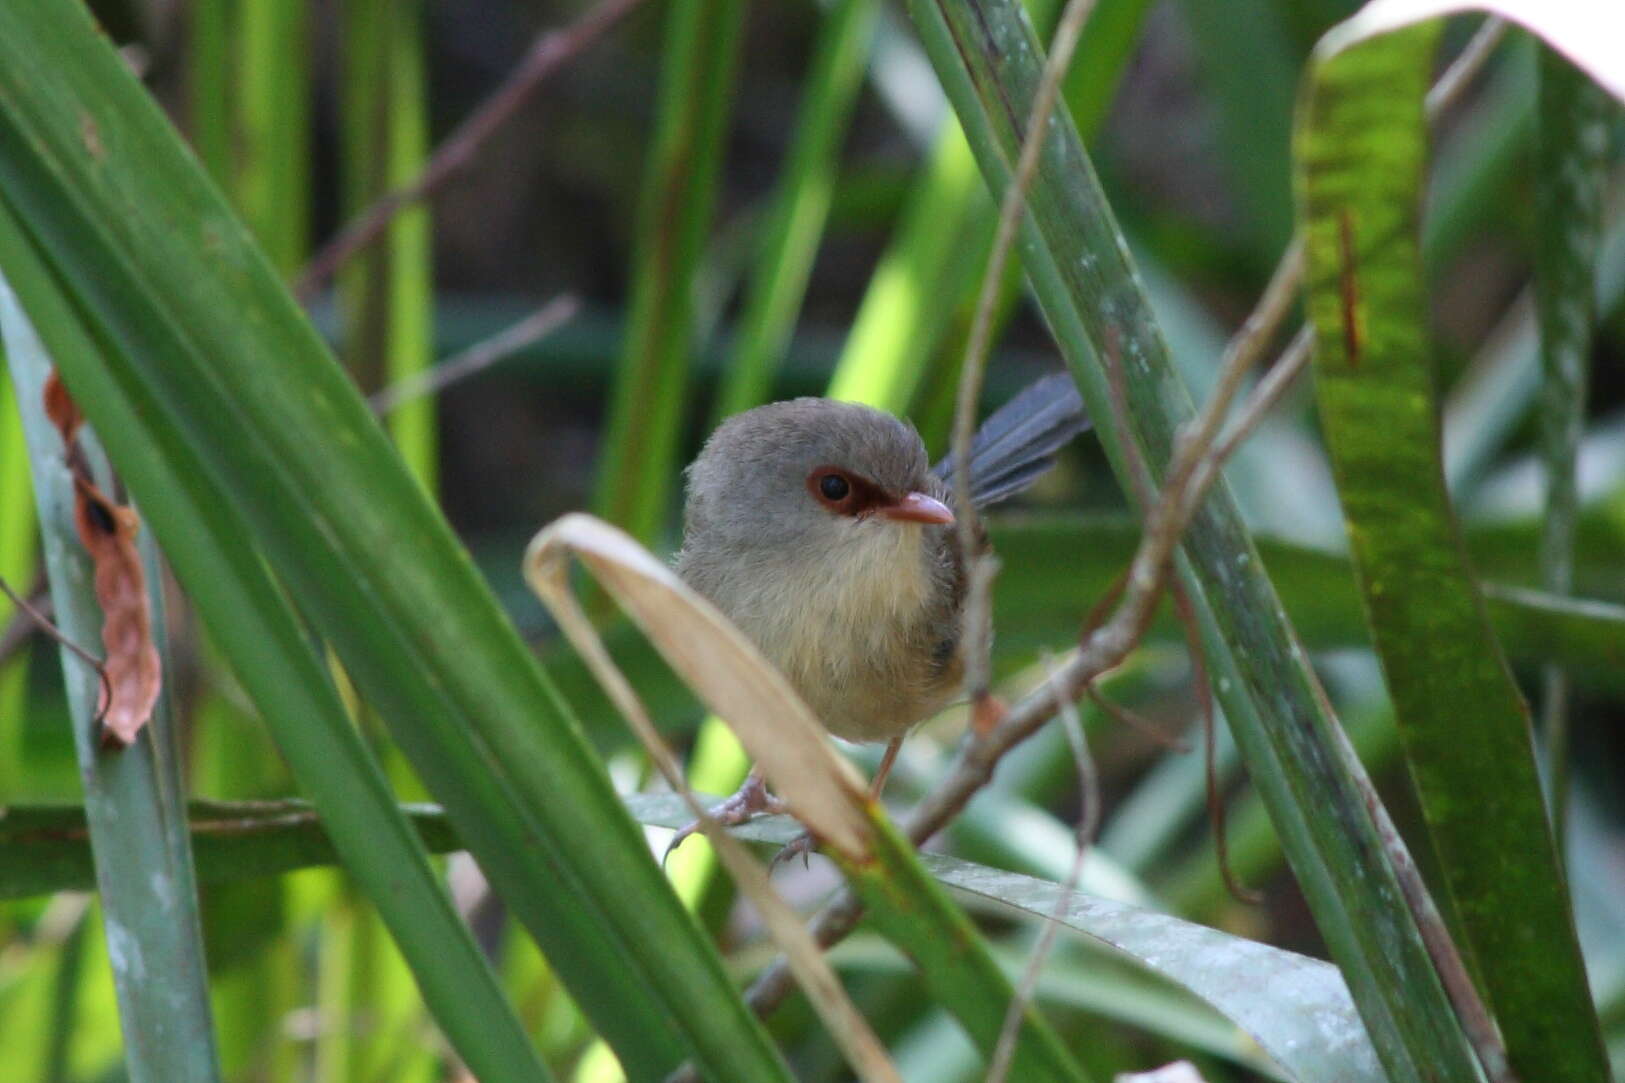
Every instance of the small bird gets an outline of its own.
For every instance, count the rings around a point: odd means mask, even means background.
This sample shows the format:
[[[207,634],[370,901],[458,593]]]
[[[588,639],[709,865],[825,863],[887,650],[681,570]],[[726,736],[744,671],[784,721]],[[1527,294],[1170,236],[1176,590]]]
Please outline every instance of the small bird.
[[[967,579],[954,521],[951,456],[931,467],[922,440],[910,424],[868,406],[816,398],[800,398],[750,409],[721,423],[687,471],[684,540],[675,565],[681,578],[721,610],[781,672],[832,734],[852,741],[889,743],[872,788],[877,796],[907,730],[960,697],[964,668],[960,634]],[[1020,492],[1051,467],[1058,449],[1090,425],[1080,395],[1066,373],[1039,379],[989,417],[972,440],[970,498],[978,509]],[[782,810],[754,770],[735,795],[712,812],[723,823],[740,823],[755,812]],[[692,824],[671,841],[673,849],[694,829]]]

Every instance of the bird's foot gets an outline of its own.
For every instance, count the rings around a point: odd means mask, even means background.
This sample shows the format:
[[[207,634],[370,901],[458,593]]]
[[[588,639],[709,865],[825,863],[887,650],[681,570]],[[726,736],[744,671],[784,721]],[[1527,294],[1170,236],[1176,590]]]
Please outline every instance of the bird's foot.
[[[758,813],[784,814],[789,809],[782,800],[768,792],[764,780],[753,770],[734,794],[710,810],[709,817],[724,826],[733,826],[746,822]],[[697,820],[679,829],[673,836],[661,858],[662,863],[691,835],[702,826]]]
[[[770,870],[777,867],[781,863],[786,862],[797,856],[802,857],[804,868],[808,865],[809,855],[816,850],[817,843],[810,832],[804,832],[793,839],[777,852],[770,863]]]

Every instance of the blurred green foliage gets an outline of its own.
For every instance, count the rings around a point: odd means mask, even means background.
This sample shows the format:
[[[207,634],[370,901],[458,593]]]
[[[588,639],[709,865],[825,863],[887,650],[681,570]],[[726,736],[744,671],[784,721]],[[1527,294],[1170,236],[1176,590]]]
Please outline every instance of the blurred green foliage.
[[[937,453],[991,228],[992,203],[913,30],[895,8],[860,0],[772,7],[727,0],[652,2],[557,72],[425,206],[410,210],[310,311],[367,392],[493,335],[563,290],[583,297],[584,315],[490,370],[395,414],[388,430],[514,622],[535,646],[621,792],[643,788],[649,770],[630,735],[561,644],[518,578],[519,551],[535,527],[590,504],[667,553],[679,530],[680,473],[715,418],[760,400],[827,391],[909,412]],[[1466,94],[1432,126],[1415,350],[1434,360],[1447,475],[1475,575],[1490,583],[1489,624],[1526,699],[1550,661],[1567,666],[1572,829],[1563,840],[1591,982],[1616,1075],[1625,1067],[1624,803],[1620,799],[1625,517],[1625,250],[1618,103],[1605,120],[1604,217],[1595,265],[1578,272],[1596,301],[1590,388],[1581,416],[1572,603],[1540,593],[1539,336],[1527,288],[1547,224],[1539,219],[1533,43],[1513,31]],[[90,5],[285,278],[368,201],[414,176],[429,149],[489,94],[534,38],[589,7],[476,0],[420,5],[105,1]],[[1293,229],[1291,117],[1312,47],[1352,3],[1100,0],[1064,89],[1183,381],[1204,393],[1225,338],[1251,307]],[[211,1004],[223,1079],[444,1080],[459,1064],[358,876],[330,867],[280,874],[333,853],[303,822],[239,852],[197,844]],[[1210,836],[1200,761],[1094,709],[1085,718],[1106,799],[1101,871],[1084,884],[1261,942],[1321,956],[1327,950],[1232,744],[1220,749],[1218,797],[1231,809],[1231,861],[1266,901],[1246,906],[1224,893]],[[1317,419],[1303,390],[1286,401],[1231,465],[1227,478],[1281,598],[1359,751],[1433,883],[1444,881],[1410,794]],[[1086,610],[1130,554],[1136,530],[1097,442],[1087,438],[993,530],[1002,557],[995,664],[1011,697],[1043,679],[1041,658],[1071,645]],[[117,1079],[122,1052],[100,904],[76,893],[0,895],[0,1039],[11,1079]],[[1039,985],[1039,1004],[1062,1041],[1098,1079],[1188,1056],[1213,1083],[1269,1078],[1253,1040],[1211,1008],[1064,938]],[[223,651],[174,591],[175,704],[192,794],[229,802],[301,796]],[[490,960],[519,1022],[559,1078],[614,1079],[618,1063],[518,921],[465,857],[433,863]],[[1049,731],[1018,752],[946,845],[977,863],[1055,878],[1069,865],[1079,794],[1066,741]],[[44,638],[6,636],[0,664],[0,810],[80,802],[59,666]],[[917,975],[868,932],[834,956],[852,994],[910,1079],[978,1079],[982,1061]],[[1166,619],[1108,694],[1159,729],[1198,741],[1191,674]],[[0,380],[0,576],[26,593],[41,563],[28,465],[9,380]],[[988,381],[990,405],[1059,363],[1044,317],[1012,274]],[[768,963],[761,930],[718,881],[673,864],[683,891],[739,980]],[[679,740],[701,730],[699,707],[637,636],[615,627],[609,641],[665,730]],[[805,1004],[793,998],[769,1026],[797,1079],[835,1079],[846,1070]],[[421,800],[426,787],[336,660],[326,658],[336,691],[401,800]],[[963,730],[962,711],[926,724],[905,749],[892,794],[900,801],[927,789]],[[85,886],[83,851],[23,859],[0,817],[0,864],[22,859],[20,883]],[[1007,909],[972,909],[997,962],[1019,968],[1038,922]],[[781,873],[787,894],[810,901],[833,882],[827,865]],[[1443,54],[1457,51],[1477,21],[1446,24]],[[643,1071],[680,1043],[662,1028]],[[439,853],[456,842],[436,819],[425,840]],[[719,746],[714,787],[742,765]],[[15,200],[15,175],[0,171],[0,196]],[[1032,3],[1034,22],[1053,21],[1054,4]]]

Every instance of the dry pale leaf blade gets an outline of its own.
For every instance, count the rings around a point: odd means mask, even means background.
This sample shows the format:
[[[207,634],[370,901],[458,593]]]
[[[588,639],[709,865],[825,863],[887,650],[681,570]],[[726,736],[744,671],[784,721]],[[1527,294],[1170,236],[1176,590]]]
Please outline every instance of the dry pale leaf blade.
[[[141,558],[135,542],[140,520],[133,509],[110,502],[89,480],[76,479],[75,520],[79,536],[93,562],[95,592],[103,613],[102,637],[106,652],[103,664],[106,676],[99,708],[105,740],[127,747],[151,717],[162,687],[161,661],[152,636],[151,610]]]
[[[770,933],[783,950],[801,986],[860,1079],[897,1083],[902,1080],[885,1049],[849,998],[830,964],[797,913],[781,899],[772,887],[767,873],[742,844],[709,816],[688,787],[675,756],[657,731],[640,699],[616,666],[570,588],[565,572],[575,533],[568,529],[553,535],[544,530],[527,554],[526,575],[569,639],[640,738],[664,776],[681,795],[742,892],[756,905]],[[676,621],[681,613],[668,602],[664,614],[648,602],[677,581],[624,534],[614,544],[631,546],[635,553],[622,560],[604,556],[605,547],[576,551],[619,599],[630,581],[613,582],[616,573],[655,582],[627,606],[640,619]],[[688,600],[672,595],[679,607]]]
[[[1357,42],[1426,20],[1469,12],[1481,12],[1506,19],[1540,36],[1551,48],[1563,54],[1612,95],[1625,101],[1625,53],[1618,44],[1625,39],[1625,6],[1616,2],[1588,0],[1373,0],[1353,16],[1329,31],[1320,49],[1324,52],[1337,51]]]
[[[712,711],[727,720],[773,787],[814,834],[853,860],[863,860],[868,852],[869,824],[861,808],[866,791],[851,767],[833,752],[817,719],[784,679],[723,615],[624,532],[587,514],[572,512],[545,528],[529,544],[524,563],[525,575],[532,588],[555,613],[575,603],[568,596],[567,559],[573,552],[634,620],[666,660]]]

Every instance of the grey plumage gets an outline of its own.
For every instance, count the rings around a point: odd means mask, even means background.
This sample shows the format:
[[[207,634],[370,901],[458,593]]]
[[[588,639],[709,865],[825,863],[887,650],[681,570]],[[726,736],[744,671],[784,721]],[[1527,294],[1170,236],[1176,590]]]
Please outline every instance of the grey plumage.
[[[909,424],[866,406],[806,397],[760,407],[731,418],[718,427],[688,471],[684,542],[676,564],[681,577],[721,609],[784,674],[833,734],[855,740],[883,740],[897,735],[957,697],[964,667],[958,647],[965,578],[954,529],[940,521],[917,521],[903,507],[910,500],[948,512],[937,501],[952,502],[942,465],[932,471],[919,435]],[[1026,486],[1052,464],[1057,449],[1086,425],[1076,393],[1064,376],[1039,381],[990,417],[974,441],[972,496],[979,505],[1002,499]],[[859,491],[838,506],[820,498],[816,479],[837,472]]]

